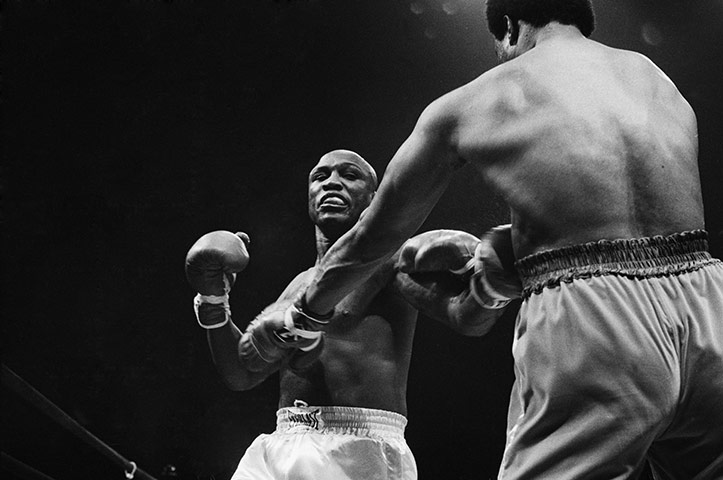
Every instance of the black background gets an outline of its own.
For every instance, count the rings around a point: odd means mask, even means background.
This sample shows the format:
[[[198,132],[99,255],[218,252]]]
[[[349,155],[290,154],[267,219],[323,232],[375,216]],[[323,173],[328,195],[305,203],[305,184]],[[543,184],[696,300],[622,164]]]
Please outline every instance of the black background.
[[[182,266],[186,251],[199,236],[213,229],[243,230],[251,234],[251,261],[231,294],[235,320],[243,325],[275,298],[292,277],[315,261],[313,230],[306,213],[306,175],[321,155],[335,148],[355,149],[381,172],[427,103],[496,65],[481,0],[323,0],[219,2],[167,1],[15,1],[2,2],[3,148],[2,182],[3,282],[3,362],[114,449],[158,478],[169,463],[181,478],[227,479],[253,437],[273,429],[278,391],[276,376],[250,392],[228,392],[212,367],[203,332],[195,323]],[[409,384],[408,441],[417,459],[421,479],[493,479],[503,450],[507,398],[512,380],[510,348],[513,311],[485,338],[463,338],[424,318],[418,324]],[[719,258],[723,251],[722,160],[723,1],[596,1],[598,28],[592,37],[613,46],[641,51],[666,71],[698,113],[700,139],[700,169],[712,252]],[[3,450],[55,478],[124,478],[122,470],[3,389]],[[478,234],[508,219],[505,206],[465,167],[422,229],[455,228]]]

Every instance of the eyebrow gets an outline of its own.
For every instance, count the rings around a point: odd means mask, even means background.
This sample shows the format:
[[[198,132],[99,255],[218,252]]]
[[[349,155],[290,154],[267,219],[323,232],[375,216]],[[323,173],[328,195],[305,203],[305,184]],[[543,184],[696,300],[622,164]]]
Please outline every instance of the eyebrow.
[[[338,165],[334,168],[343,169],[350,168],[355,170],[361,173],[366,173],[367,175],[371,175],[367,171],[355,163],[349,162],[344,162]],[[311,170],[310,175],[316,172],[321,171],[328,171],[333,168],[327,165],[323,165],[321,166],[316,166]]]

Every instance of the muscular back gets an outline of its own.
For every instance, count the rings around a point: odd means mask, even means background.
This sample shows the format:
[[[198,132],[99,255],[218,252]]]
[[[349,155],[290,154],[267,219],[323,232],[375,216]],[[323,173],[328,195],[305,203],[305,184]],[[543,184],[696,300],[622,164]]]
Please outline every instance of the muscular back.
[[[601,239],[632,238],[703,228],[703,215],[697,164],[697,137],[695,117],[690,107],[667,77],[645,57],[635,53],[613,49],[583,38],[549,39],[518,57],[491,70],[474,81],[441,99],[442,108],[455,112],[455,142],[459,155],[476,166],[490,185],[502,193],[511,206],[518,257],[551,248]]]

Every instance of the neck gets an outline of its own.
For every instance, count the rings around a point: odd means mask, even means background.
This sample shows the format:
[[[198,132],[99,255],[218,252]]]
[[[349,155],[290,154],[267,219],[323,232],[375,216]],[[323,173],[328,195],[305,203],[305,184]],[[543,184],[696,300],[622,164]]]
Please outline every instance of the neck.
[[[529,48],[532,48],[546,42],[553,40],[574,40],[584,38],[584,37],[578,28],[572,25],[566,25],[556,22],[552,22],[542,27],[533,27],[528,24],[524,24],[521,33],[521,40],[527,44]]]
[[[318,264],[325,255],[329,249],[338,239],[341,235],[328,234],[328,233],[323,231],[317,226],[315,227],[316,237],[317,259]]]

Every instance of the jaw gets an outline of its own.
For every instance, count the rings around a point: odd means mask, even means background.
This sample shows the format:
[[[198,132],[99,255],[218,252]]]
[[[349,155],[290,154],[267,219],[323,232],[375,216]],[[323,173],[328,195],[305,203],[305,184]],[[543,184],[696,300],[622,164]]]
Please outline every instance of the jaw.
[[[347,232],[354,226],[354,222],[350,221],[350,217],[332,216],[324,216],[317,219],[315,223],[317,232],[322,234],[323,237],[326,238],[329,243],[332,244]]]
[[[325,211],[317,212],[315,223],[321,228],[330,228],[337,229],[341,226],[348,225],[353,225],[349,212],[345,210],[346,211]]]
[[[341,235],[353,227],[358,220],[360,212],[350,207],[342,209],[317,209],[315,213],[315,218],[311,218],[319,228],[326,233],[337,235]]]

